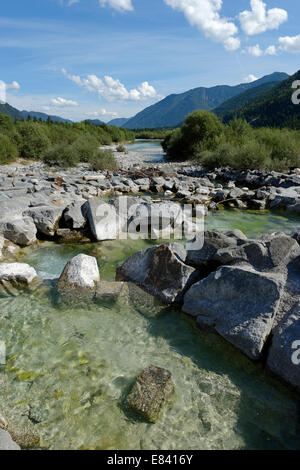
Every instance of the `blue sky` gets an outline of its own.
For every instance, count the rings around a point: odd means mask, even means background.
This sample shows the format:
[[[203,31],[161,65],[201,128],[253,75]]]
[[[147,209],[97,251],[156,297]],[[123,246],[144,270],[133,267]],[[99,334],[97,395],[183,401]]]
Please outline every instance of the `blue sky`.
[[[172,93],[178,93],[200,86],[212,86],[218,84],[235,84],[254,79],[275,71],[282,71],[292,74],[299,69],[300,44],[299,7],[295,0],[216,0],[15,0],[10,2],[2,2],[0,21],[0,78],[6,85],[6,101],[20,109],[33,110],[56,114],[76,120],[95,118],[107,121],[115,117],[128,117]]]

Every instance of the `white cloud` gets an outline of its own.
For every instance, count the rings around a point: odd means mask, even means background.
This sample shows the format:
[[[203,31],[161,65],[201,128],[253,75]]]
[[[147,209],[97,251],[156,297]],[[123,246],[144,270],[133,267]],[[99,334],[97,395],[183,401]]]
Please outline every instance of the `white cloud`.
[[[80,0],[69,0],[67,7],[68,5],[68,7],[72,6],[72,5],[80,2]]]
[[[279,38],[280,49],[287,52],[294,53],[300,53],[300,35],[299,35],[292,37],[288,36]]]
[[[207,37],[217,42],[222,42],[226,50],[237,50],[240,46],[240,41],[238,37],[236,37],[238,30],[237,26],[226,18],[222,18],[219,13],[222,7],[223,1],[221,0],[164,0],[166,4],[173,8],[184,13],[185,16],[192,26],[196,26]]]
[[[109,76],[105,76],[103,80],[95,75],[93,74],[87,76],[87,78],[82,78],[79,76],[68,74],[66,70],[62,69],[63,74],[79,86],[91,92],[96,92],[100,98],[104,98],[108,101],[138,101],[158,97],[158,95],[154,87],[147,82],[143,82],[138,88],[129,90],[120,81]]]
[[[273,45],[269,46],[265,51],[265,54],[268,55],[275,55],[277,54],[277,50],[275,45]]]
[[[55,107],[67,107],[71,106],[72,107],[79,106],[77,102],[70,100],[65,99],[61,97],[58,97],[51,100],[51,105]]]
[[[264,53],[264,52],[259,45],[259,44],[254,45],[256,46],[249,46],[246,50],[249,54],[253,56],[258,57],[262,56]]]
[[[12,90],[18,91],[20,88],[20,86],[18,82],[14,81],[10,84],[5,83],[4,81],[0,80],[0,102],[2,103],[6,103],[7,97],[6,95],[7,91]]]
[[[134,9],[131,0],[99,0],[100,4],[102,7],[109,6],[114,9],[120,11],[133,11]]]
[[[251,83],[257,80],[258,80],[258,76],[257,78],[254,74],[250,74],[244,78],[243,81],[245,83]]]
[[[288,19],[288,12],[282,9],[274,8],[267,11],[267,5],[261,0],[250,0],[251,7],[251,11],[245,10],[239,14],[239,18],[243,31],[248,35],[253,35],[262,33],[268,30],[278,29],[279,26]]]
[[[107,109],[101,108],[99,111],[91,112],[84,113],[88,116],[95,117],[95,118],[101,116],[110,116],[115,118],[119,117],[119,114],[117,112],[109,111],[105,110]]]

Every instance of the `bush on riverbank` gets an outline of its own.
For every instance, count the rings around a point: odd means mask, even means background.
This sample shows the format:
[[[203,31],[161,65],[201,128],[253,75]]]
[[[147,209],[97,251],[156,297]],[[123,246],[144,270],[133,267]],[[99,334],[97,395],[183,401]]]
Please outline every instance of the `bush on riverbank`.
[[[9,163],[19,157],[32,160],[42,160],[50,164],[55,164],[64,167],[73,166],[81,162],[90,163],[98,161],[98,150],[100,146],[132,141],[135,137],[133,132],[129,130],[103,124],[96,126],[87,121],[72,124],[70,123],[52,122],[50,119],[46,122],[34,120],[20,121],[13,122],[8,115],[0,115],[0,133],[1,137],[0,146],[0,164]],[[111,162],[109,158],[100,157],[102,167],[107,162],[108,167],[115,167],[116,161]]]
[[[235,169],[256,169],[281,171],[300,166],[300,136],[299,132],[287,129],[264,128],[254,129],[246,121],[239,119],[232,120],[228,125],[224,126],[213,113],[205,111],[197,111],[188,116],[181,129],[177,129],[164,139],[163,147],[169,159],[174,160],[195,160],[210,168],[229,166]]]
[[[110,171],[116,170],[118,166],[115,158],[112,151],[110,150],[98,150],[98,151],[91,161],[91,166],[93,170],[93,171],[112,170]]]

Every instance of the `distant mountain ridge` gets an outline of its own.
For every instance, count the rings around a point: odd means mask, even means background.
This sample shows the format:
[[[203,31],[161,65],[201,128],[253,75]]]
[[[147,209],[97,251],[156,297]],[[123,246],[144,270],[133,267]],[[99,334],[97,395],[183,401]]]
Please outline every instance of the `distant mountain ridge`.
[[[47,121],[49,117],[50,118],[52,122],[58,122],[69,123],[73,123],[73,121],[53,115],[49,115],[45,113],[30,111],[23,110],[21,113],[24,117],[26,120],[30,115],[31,119],[35,118],[39,120],[40,119],[43,121]]]
[[[190,113],[197,109],[208,110],[212,110],[218,107],[223,103],[232,98],[246,91],[269,82],[280,82],[287,79],[289,75],[285,73],[275,72],[274,73],[263,77],[250,83],[243,83],[235,86],[221,85],[208,88],[202,87],[196,88],[180,94],[173,94],[168,96],[159,102],[145,109],[132,118],[127,121],[123,126],[130,129],[158,128],[161,127],[175,127],[184,121],[185,117]]]
[[[3,114],[7,115],[11,117],[12,120],[17,119],[19,120],[24,118],[21,112],[15,108],[11,106],[7,103],[0,101],[0,113]]]
[[[224,120],[228,122],[235,116],[245,119],[253,125],[259,127],[265,126],[274,127],[288,127],[298,129],[300,129],[300,104],[297,105],[292,102],[292,95],[296,90],[292,88],[292,84],[296,81],[300,81],[300,70],[295,74],[274,87],[270,90],[260,95],[251,102],[224,115]]]
[[[111,125],[118,127],[122,127],[127,123],[130,118],[116,118],[114,119],[113,119],[106,124]]]

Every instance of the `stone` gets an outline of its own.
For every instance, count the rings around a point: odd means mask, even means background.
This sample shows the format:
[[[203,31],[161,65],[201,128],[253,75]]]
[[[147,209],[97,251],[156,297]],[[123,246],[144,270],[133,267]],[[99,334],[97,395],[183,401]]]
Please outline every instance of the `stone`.
[[[66,299],[68,298],[76,300],[82,299],[86,296],[89,298],[93,298],[96,292],[96,290],[100,282],[100,276],[96,258],[83,254],[79,254],[67,263],[59,279],[57,286],[59,294]]]
[[[183,311],[197,318],[197,325],[201,328],[211,328],[252,359],[256,360],[260,358],[265,344],[271,331],[278,308],[282,293],[284,281],[280,274],[259,273],[248,266],[223,266],[203,280],[193,285],[184,296],[184,302]]]
[[[90,228],[93,234],[97,241],[112,240],[117,239],[122,227],[120,220],[115,208],[110,204],[108,204],[102,200],[97,198],[90,198],[84,207],[84,212],[89,222]]]
[[[72,229],[80,229],[85,227],[87,221],[84,215],[83,214],[83,207],[86,202],[75,202],[71,204],[71,205],[67,207],[63,214],[63,218],[67,226]]]
[[[66,229],[58,229],[56,232],[56,236],[59,237],[59,243],[82,243],[91,242],[90,238],[86,237],[81,231],[68,229],[69,228],[64,228]]]
[[[0,222],[0,233],[7,239],[16,244],[20,246],[27,246],[33,244],[36,240],[36,236],[37,230],[35,225],[30,217],[14,217],[7,219],[2,219]]]
[[[24,212],[23,214],[32,218],[35,225],[39,233],[49,236],[54,236],[55,232],[59,225],[59,222],[62,216],[63,210],[64,212],[64,207],[52,206],[42,206],[40,207],[31,208]]]
[[[3,451],[12,451],[21,450],[20,446],[14,442],[12,438],[8,432],[2,429],[0,429],[0,450]]]
[[[183,246],[176,243],[169,243],[144,250],[136,253],[121,265],[117,267],[116,281],[130,281],[136,284],[151,294],[157,297],[163,302],[167,304],[178,303],[182,301],[184,293],[194,281],[198,280],[198,274],[195,269],[185,264],[186,252]]]
[[[170,399],[174,392],[175,388],[171,378],[171,374],[168,370],[155,366],[151,365],[138,375],[136,382],[127,398],[127,405],[135,411],[145,419],[151,423],[155,423],[160,417],[163,407]]]
[[[37,274],[34,268],[30,267],[28,264],[22,263],[0,263],[0,284],[6,287],[9,286],[17,287],[22,286],[28,286],[32,283],[37,279]]]
[[[299,306],[295,311],[288,313],[274,331],[271,345],[268,352],[267,363],[268,370],[273,374],[300,393],[300,312]]]

